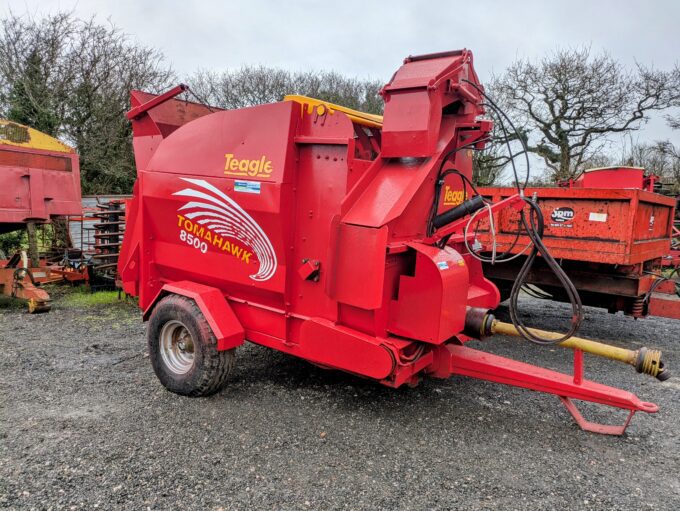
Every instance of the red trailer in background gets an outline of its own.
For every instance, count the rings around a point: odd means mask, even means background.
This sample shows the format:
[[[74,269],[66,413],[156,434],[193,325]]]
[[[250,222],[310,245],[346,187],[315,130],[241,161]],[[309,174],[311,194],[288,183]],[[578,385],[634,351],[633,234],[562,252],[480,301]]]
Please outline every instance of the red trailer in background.
[[[0,121],[0,175],[2,182],[0,189],[0,233],[24,228],[27,222],[48,223],[52,218],[60,216],[77,215],[81,214],[81,197],[79,160],[75,150],[56,139],[31,128],[7,121]]]
[[[53,218],[81,214],[81,197],[79,160],[75,150],[56,139],[29,127],[6,121],[0,121],[0,229],[0,234],[26,228],[31,232],[37,224],[49,223]],[[41,266],[35,255],[29,259],[16,256],[0,263],[0,293],[28,301],[30,312],[47,311],[51,305],[49,295],[39,286],[40,282],[50,278],[50,269]]]
[[[652,315],[680,319],[680,299],[677,280],[668,267],[674,230],[676,198],[654,193],[655,176],[645,177],[643,168],[612,167],[589,170],[576,179],[561,183],[559,187],[526,189],[525,194],[536,198],[545,219],[544,243],[566,271],[578,290],[584,304],[605,308],[614,313],[618,311],[637,317]],[[497,251],[520,254],[529,241],[520,228],[518,217],[507,211],[501,211],[495,221]],[[497,284],[504,298],[508,295],[525,257],[520,256],[506,263],[484,265],[484,274]],[[560,284],[539,260],[528,275],[526,282],[541,294],[546,292],[555,300],[565,300]],[[516,193],[515,188],[480,188],[479,192],[493,202]],[[488,251],[493,239],[483,218],[479,224],[478,239]]]

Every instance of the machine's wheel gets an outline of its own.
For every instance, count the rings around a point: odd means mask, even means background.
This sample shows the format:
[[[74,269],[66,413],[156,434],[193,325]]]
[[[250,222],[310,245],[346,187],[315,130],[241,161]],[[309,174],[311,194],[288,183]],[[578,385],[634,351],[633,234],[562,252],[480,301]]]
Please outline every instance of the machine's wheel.
[[[154,309],[150,319],[148,331],[149,356],[155,372],[162,384],[170,391],[184,396],[206,396],[216,393],[224,387],[235,360],[234,350],[224,351],[217,351],[217,341],[204,316],[194,301],[178,295],[169,295],[161,300]]]

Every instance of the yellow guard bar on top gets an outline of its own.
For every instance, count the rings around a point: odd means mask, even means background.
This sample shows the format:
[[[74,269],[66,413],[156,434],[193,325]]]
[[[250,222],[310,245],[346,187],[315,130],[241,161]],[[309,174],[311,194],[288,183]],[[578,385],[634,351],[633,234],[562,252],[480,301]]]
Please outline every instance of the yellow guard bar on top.
[[[301,95],[286,95],[283,101],[293,101],[298,103],[307,108],[307,113],[312,113],[316,109],[317,113],[321,115],[328,111],[331,115],[336,111],[344,113],[354,122],[361,125],[373,128],[382,128],[383,116],[379,115],[366,113],[345,107],[321,100]]]

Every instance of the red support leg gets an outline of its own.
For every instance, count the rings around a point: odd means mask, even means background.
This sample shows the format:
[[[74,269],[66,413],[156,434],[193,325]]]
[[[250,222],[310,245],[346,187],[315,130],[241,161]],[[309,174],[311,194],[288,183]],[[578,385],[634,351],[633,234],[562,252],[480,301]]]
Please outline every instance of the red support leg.
[[[558,396],[572,416],[582,430],[602,434],[615,435],[619,436],[623,434],[633,416],[636,412],[636,410],[631,410],[623,425],[609,425],[591,422],[585,419],[571,399],[562,396]]]
[[[574,370],[573,381],[575,385],[581,385],[583,381],[583,351],[576,349],[574,352]]]
[[[443,348],[448,351],[450,374],[457,374],[557,395],[561,399],[580,427],[585,430],[605,434],[622,434],[636,410],[654,414],[659,409],[656,404],[642,401],[632,393],[583,379],[582,372],[582,354],[575,357],[575,375],[569,375],[458,345],[448,345]],[[573,403],[572,399],[592,402],[617,408],[625,409],[631,412],[628,418],[622,426],[602,425],[586,421]]]

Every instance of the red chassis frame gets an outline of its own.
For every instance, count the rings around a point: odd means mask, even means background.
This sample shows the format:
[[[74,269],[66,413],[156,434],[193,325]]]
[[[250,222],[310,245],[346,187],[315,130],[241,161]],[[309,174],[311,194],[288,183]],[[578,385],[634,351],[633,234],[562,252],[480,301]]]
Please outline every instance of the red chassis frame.
[[[559,395],[582,428],[605,433],[621,433],[625,427],[596,426],[584,421],[570,402],[574,398],[635,411],[656,412],[657,407],[629,393],[583,379],[581,354],[577,353],[577,368],[573,377],[463,346],[473,338],[464,333],[469,312],[496,308],[500,298],[498,290],[483,275],[480,263],[465,252],[460,232],[464,221],[456,221],[429,235],[426,228],[434,199],[434,184],[445,162],[455,167],[460,175],[471,177],[471,145],[482,148],[492,123],[478,119],[484,112],[471,52],[464,50],[408,58],[382,91],[386,111],[382,122],[330,105],[309,104],[295,100],[227,112],[173,99],[186,88],[181,85],[159,97],[133,90],[131,111],[138,178],[128,209],[126,232],[118,266],[125,292],[138,296],[146,318],[159,299],[171,292],[193,297],[213,330],[221,349],[230,349],[248,340],[328,367],[347,371],[393,387],[416,384],[422,376],[446,377],[459,374]],[[469,192],[458,175],[447,176],[438,214],[463,201]],[[493,207],[522,207],[522,199],[515,197]],[[446,248],[436,243],[452,233]]]

